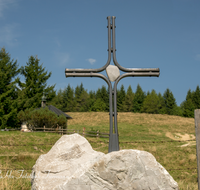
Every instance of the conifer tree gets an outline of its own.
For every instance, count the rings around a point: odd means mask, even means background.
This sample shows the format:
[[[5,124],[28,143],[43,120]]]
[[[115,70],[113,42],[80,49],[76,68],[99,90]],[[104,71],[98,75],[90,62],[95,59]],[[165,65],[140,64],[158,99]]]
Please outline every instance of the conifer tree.
[[[120,88],[121,89],[117,91],[117,110],[123,112],[121,111],[125,111],[124,108],[125,98],[126,94],[123,84],[122,84]]]
[[[159,110],[159,114],[165,114],[165,102],[163,97],[161,93],[158,93],[159,102],[158,103]]]
[[[95,99],[96,96],[95,91],[90,90],[89,93],[89,95],[91,99]]]
[[[101,98],[105,104],[106,105],[104,110],[102,111],[109,111],[109,91],[110,90],[106,89],[107,88],[103,85],[101,89]]]
[[[104,112],[106,109],[106,105],[104,101],[102,99],[98,98],[97,98],[92,106],[90,110],[92,111],[99,112]]]
[[[87,92],[87,90],[84,90],[81,94],[81,99],[80,97],[81,101],[81,106],[79,107],[81,107],[80,111],[83,112],[89,111],[90,106],[89,95]]]
[[[80,105],[81,101],[80,97],[81,95],[80,91],[80,87],[78,84],[75,89],[74,105],[74,111],[77,112],[75,111],[80,111]]]
[[[171,91],[167,88],[163,95],[165,106],[165,108],[164,109],[166,114],[170,115],[174,115],[176,107],[177,107],[175,98],[174,97]]]
[[[80,88],[79,92],[80,94],[84,92],[85,90],[83,86],[83,83],[80,83],[82,84],[78,87]]]
[[[6,52],[5,48],[0,49],[0,128],[11,127],[16,127],[17,123],[18,123],[17,114],[18,109],[17,105],[18,99],[18,94],[17,87],[16,85],[19,80],[20,79],[15,77],[19,74],[18,64],[17,66],[17,61],[11,60],[11,59],[10,55]]]
[[[195,92],[190,96],[192,96],[192,100],[194,104],[195,108],[196,109],[200,109],[200,91],[199,84],[196,88]]]
[[[102,88],[98,88],[98,90],[96,92],[96,100],[98,100],[98,106],[99,106],[101,101],[103,103],[104,101],[104,104],[102,104],[102,108],[100,108],[102,109],[98,108],[98,110],[105,111],[109,111],[109,95],[108,91],[104,85],[103,84]],[[94,112],[94,107],[93,110]],[[97,105],[96,103],[95,105]]]
[[[148,94],[144,100],[143,105],[141,111],[146,113],[157,114],[159,113],[159,99],[158,95],[157,95],[155,90],[152,90],[152,92]]]
[[[62,89],[59,89],[58,92],[57,91],[55,97],[48,103],[56,107],[61,110],[63,109],[63,93]]]
[[[126,93],[124,104],[123,110],[127,112],[131,112],[133,108],[133,104],[134,94],[132,90],[131,85],[129,85],[129,86]]]
[[[92,108],[96,99],[96,96],[95,91],[90,90],[89,93],[89,103],[88,101],[89,106],[89,110],[87,111],[92,111]]]
[[[72,89],[69,83],[68,86],[63,90],[62,97],[63,95],[62,101],[63,99],[62,110],[64,112],[69,112],[73,110],[74,104],[74,92],[73,87]]]
[[[84,88],[82,82],[80,86],[78,84],[77,87],[75,89],[74,106],[74,111],[80,112],[79,111],[83,112],[84,111],[88,111],[89,109],[90,102],[89,100],[89,96],[87,92]]]
[[[194,92],[191,92],[190,88],[187,93],[186,100],[183,102],[181,107],[182,107],[183,112],[183,116],[186,117],[192,117],[193,119],[194,115],[195,105],[193,102]]]
[[[143,91],[139,84],[138,83],[137,88],[134,96],[133,103],[133,112],[139,112],[140,114],[142,106],[145,98],[146,96],[144,91],[143,93]]]
[[[96,94],[95,98],[97,99],[101,99],[102,98],[101,93],[101,89],[99,87],[96,92]]]
[[[21,109],[25,110],[27,108],[36,108],[41,106],[41,98],[44,92],[46,97],[48,101],[50,101],[55,97],[55,93],[54,89],[55,85],[51,86],[47,86],[47,81],[50,77],[51,76],[51,72],[49,73],[42,67],[42,63],[40,66],[39,62],[40,60],[36,57],[38,56],[31,56],[26,64],[26,66],[21,68],[21,73],[24,77],[25,79],[25,83],[20,82],[19,85],[21,89],[20,96],[20,105]]]
[[[194,112],[195,108],[193,103],[191,99],[187,99],[189,100],[183,102],[183,109],[182,107],[183,111],[183,116],[185,117],[189,117],[194,118]]]

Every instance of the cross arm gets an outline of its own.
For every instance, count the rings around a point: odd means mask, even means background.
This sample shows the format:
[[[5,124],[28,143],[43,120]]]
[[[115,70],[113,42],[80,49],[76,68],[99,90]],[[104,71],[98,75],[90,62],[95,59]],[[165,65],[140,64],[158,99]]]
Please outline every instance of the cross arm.
[[[109,65],[110,61],[109,63],[104,66],[104,67],[97,69],[81,69],[83,68],[77,69],[70,69],[66,68],[65,71],[65,73],[97,73],[102,71],[106,69],[105,68]]]
[[[140,74],[144,73],[142,74],[147,73],[152,74],[152,73],[156,74],[153,76],[159,76],[160,72],[160,69],[158,68],[125,68],[118,64],[115,65],[119,66],[120,70],[124,71],[125,72],[140,73]]]
[[[126,77],[132,77],[130,76],[135,77],[159,77],[160,73],[159,72],[155,72],[149,71],[150,72],[145,71],[147,72],[133,72],[125,73],[120,76],[117,78],[115,83],[114,86],[117,86],[117,83],[122,79]]]
[[[110,88],[112,86],[111,83],[107,77],[102,74],[98,73],[91,73],[93,72],[87,73],[75,73],[77,72],[73,73],[68,73],[67,71],[65,74],[66,77],[97,77],[102,78],[105,82],[106,80],[106,82],[109,86]]]
[[[160,72],[160,69],[158,68],[126,68],[122,67],[118,64],[116,64],[119,68],[121,70],[125,72],[138,73],[142,74],[143,73],[147,73],[151,74],[153,73],[157,75],[155,76],[159,76]],[[97,73],[102,71],[106,69],[106,68],[109,64],[110,63],[106,64],[104,67],[97,69],[70,69],[66,68],[65,71],[66,75],[68,73]]]

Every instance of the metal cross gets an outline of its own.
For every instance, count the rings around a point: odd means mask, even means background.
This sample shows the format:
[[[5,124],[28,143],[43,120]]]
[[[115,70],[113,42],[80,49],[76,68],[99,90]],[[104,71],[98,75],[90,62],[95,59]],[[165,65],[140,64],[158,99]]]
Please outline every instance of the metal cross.
[[[97,77],[101,78],[107,82],[109,89],[109,102],[110,126],[109,143],[109,147],[108,152],[117,151],[119,150],[119,140],[118,136],[117,117],[117,85],[119,81],[123,78],[130,76],[134,77],[145,76],[153,76],[158,77],[160,73],[160,72],[159,68],[125,68],[120,65],[117,61],[116,59],[115,38],[115,16],[110,17],[110,16],[107,17],[108,23],[108,59],[106,64],[102,67],[98,69],[70,69],[66,68],[65,73],[66,77]],[[115,65],[116,66],[110,65],[111,57],[111,53],[113,56],[113,61]],[[100,73],[98,73],[103,71],[106,70],[108,77],[108,78],[104,75]],[[127,72],[120,76],[119,69],[124,72]],[[112,90],[112,86],[111,81],[114,82],[115,80],[114,86],[114,90]],[[112,48],[111,45],[111,30],[112,32]],[[114,103],[112,100],[114,94]],[[113,124],[113,116],[114,118],[114,127]],[[114,105],[114,113],[113,110],[113,103]]]

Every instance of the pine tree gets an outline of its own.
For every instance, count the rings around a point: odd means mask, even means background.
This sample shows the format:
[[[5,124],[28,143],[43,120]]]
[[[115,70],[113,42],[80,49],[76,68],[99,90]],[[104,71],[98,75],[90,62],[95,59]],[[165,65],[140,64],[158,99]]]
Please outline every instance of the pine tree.
[[[144,91],[143,93],[143,91],[139,84],[138,83],[137,88],[134,96],[133,103],[133,112],[139,112],[140,114],[142,106],[145,98],[146,96]]]
[[[25,79],[25,83],[20,82],[19,85],[22,89],[20,94],[21,98],[20,106],[23,110],[27,108],[36,108],[41,106],[41,98],[44,92],[46,96],[48,101],[50,101],[55,97],[55,93],[54,89],[55,85],[51,86],[47,86],[47,81],[50,77],[51,76],[51,72],[48,74],[42,66],[42,63],[40,66],[39,61],[40,61],[37,57],[31,56],[26,64],[26,66],[21,68],[21,73],[24,77]]]
[[[80,86],[76,85],[78,86],[75,88],[74,106],[74,111],[79,112],[79,111],[83,112],[85,111],[89,111],[89,104],[90,106],[89,96],[87,92],[84,88],[82,82]]]
[[[50,104],[61,110],[63,109],[63,93],[62,89],[59,89],[58,92],[57,91],[55,97],[48,103]]]
[[[78,84],[75,89],[74,105],[74,110],[75,112],[78,111],[76,112],[80,111],[80,101],[81,103],[80,95],[81,97],[80,88]]]
[[[97,98],[94,103],[92,107],[91,106],[91,111],[100,112],[102,112],[106,110],[106,105],[102,99],[98,98]]]
[[[95,99],[96,96],[95,91],[90,90],[89,93],[90,100],[91,99]]]
[[[81,94],[80,101],[81,99],[80,109],[81,107],[80,111],[82,112],[86,112],[89,111],[90,106],[89,95],[87,92],[87,90],[84,90]]]
[[[67,88],[64,89],[62,95],[63,104],[62,105],[62,111],[65,112],[69,112],[73,110],[74,104],[74,92],[73,87],[72,89],[69,83],[67,87]]]
[[[194,118],[194,112],[195,108],[193,103],[191,99],[187,99],[189,100],[183,102],[183,116],[186,117]]]
[[[159,110],[159,114],[165,114],[165,102],[163,96],[162,97],[161,93],[158,93],[159,102],[158,103]]]
[[[157,95],[155,90],[152,90],[152,92],[148,94],[144,100],[143,105],[141,111],[146,113],[157,114],[159,113],[159,99],[158,95]]]
[[[124,89],[123,83],[120,88],[121,89],[117,91],[117,110],[121,112],[124,111],[125,111],[124,108],[125,99],[126,93]]]
[[[17,61],[11,60],[11,58],[4,48],[3,47],[0,51],[0,128],[10,127],[14,127],[18,124],[17,113],[18,109],[17,105],[18,99],[18,94],[17,87],[16,85],[19,80],[20,79],[15,77],[19,74],[18,64],[17,66]]]
[[[101,89],[101,99],[102,99],[106,106],[104,110],[102,111],[109,111],[109,91],[110,90],[106,89],[107,88],[103,85]]]
[[[91,91],[93,90],[89,91],[89,103],[88,101],[89,106],[89,110],[87,111],[92,111],[92,108],[96,99],[96,96],[95,91]]]
[[[182,107],[183,112],[183,116],[185,117],[189,117],[193,118],[194,116],[195,105],[193,101],[194,93],[195,92],[191,92],[190,88],[187,93],[186,100],[183,102],[181,107]]]
[[[195,108],[196,109],[200,109],[200,91],[199,84],[196,88],[196,91],[190,96],[192,96],[192,100],[194,104]]]
[[[101,105],[103,105],[101,109],[98,108],[98,110],[105,111],[109,111],[109,93],[105,86],[103,84],[102,88],[98,88],[98,90],[96,92],[96,100],[94,101],[98,100],[98,105],[100,102],[104,102],[105,103]]]
[[[177,106],[176,103],[176,101],[171,91],[167,88],[163,95],[165,106],[165,108],[164,109],[166,114],[170,115],[174,115],[175,110]]]
[[[194,90],[192,93],[190,88],[187,93],[186,100],[190,100],[189,99],[193,100],[194,94]]]
[[[133,104],[134,94],[132,90],[131,85],[129,85],[129,86],[126,93],[125,100],[123,106],[123,110],[127,112],[131,112],[133,108]]]

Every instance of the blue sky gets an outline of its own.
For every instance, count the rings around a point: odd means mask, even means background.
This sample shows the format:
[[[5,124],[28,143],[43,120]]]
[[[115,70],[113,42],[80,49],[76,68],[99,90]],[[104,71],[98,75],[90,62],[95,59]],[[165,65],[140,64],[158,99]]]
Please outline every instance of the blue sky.
[[[131,68],[160,68],[160,77],[129,77],[121,80],[118,85],[119,88],[123,84],[126,90],[130,84],[135,92],[138,83],[145,92],[153,90],[163,93],[168,88],[172,91],[178,105],[185,100],[188,89],[195,90],[197,85],[200,85],[200,1],[198,0],[89,0],[29,0],[0,0],[0,47],[5,47],[10,54],[12,58],[18,61],[19,66],[24,66],[31,55],[37,55],[43,65],[52,75],[48,81],[48,85],[56,84],[55,90],[66,87],[69,83],[74,88],[82,83],[86,89],[95,91],[103,85],[108,86],[101,78],[65,78],[65,68],[99,68],[106,64],[108,56],[107,16],[116,16],[116,55],[118,63],[124,67]]]

